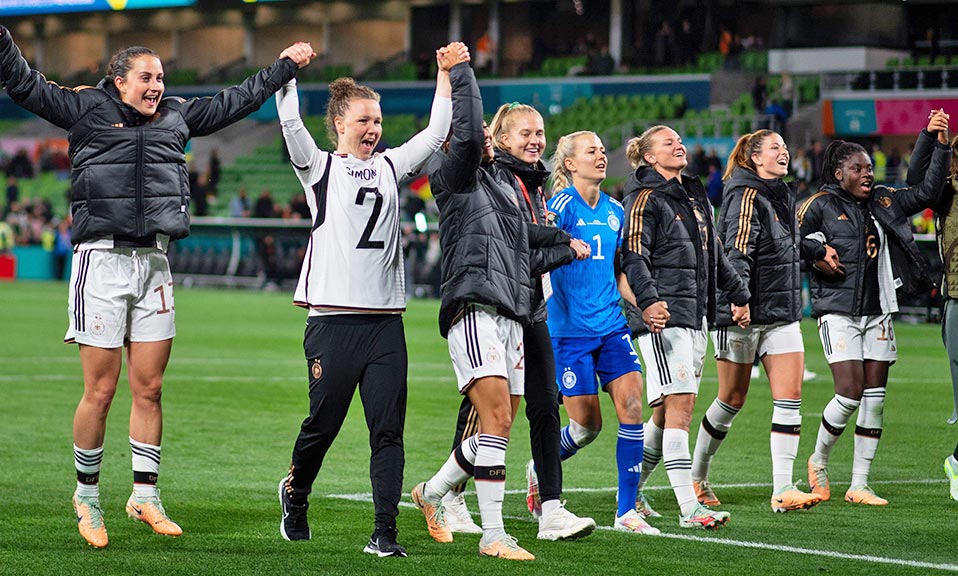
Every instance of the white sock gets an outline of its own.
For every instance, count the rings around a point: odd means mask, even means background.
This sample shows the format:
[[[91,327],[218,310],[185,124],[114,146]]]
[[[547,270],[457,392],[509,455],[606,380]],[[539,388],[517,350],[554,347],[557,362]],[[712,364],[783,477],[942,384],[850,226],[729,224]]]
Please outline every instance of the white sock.
[[[160,447],[136,441],[131,436],[129,439],[132,456],[132,465],[134,481],[133,491],[137,498],[141,499],[153,497],[157,495],[156,485],[158,477],[160,462]]]
[[[75,467],[77,472],[77,482],[76,495],[91,498],[99,499],[99,474],[102,462],[103,446],[93,449],[82,449],[74,444]]]
[[[648,480],[650,475],[662,458],[663,429],[659,427],[650,419],[644,425],[645,438],[643,452],[643,459],[641,467],[641,475],[639,483],[638,490],[641,491]]]
[[[883,409],[886,389],[884,387],[865,389],[859,411],[855,433],[855,446],[852,470],[851,486],[856,486],[867,483],[872,461],[876,453],[882,431],[883,421]]]
[[[433,502],[438,502],[454,487],[464,482],[473,475],[476,458],[476,452],[478,445],[478,434],[465,439],[450,455],[447,460],[435,475],[427,481],[423,493],[423,497]]]
[[[479,434],[478,447],[475,460],[475,472],[474,476],[483,532],[482,542],[489,542],[498,538],[505,534],[502,516],[502,506],[505,488],[505,455],[509,439],[488,434]]]
[[[716,398],[709,406],[701,422],[695,446],[692,467],[692,479],[697,480],[707,479],[712,459],[726,436],[739,409],[727,404]]]
[[[812,456],[812,462],[821,465],[827,465],[832,450],[854,411],[859,407],[861,401],[836,394],[829,402],[823,411],[822,421],[819,428],[815,451]]]
[[[797,455],[800,437],[801,421],[801,399],[780,399],[773,401],[772,429],[770,436],[770,447],[772,463],[773,487],[774,494],[786,487],[793,485],[793,465]]]
[[[697,504],[697,500],[692,486],[691,467],[691,458],[688,443],[689,433],[681,429],[667,428],[663,432],[662,457],[670,483],[683,516],[690,514]]]

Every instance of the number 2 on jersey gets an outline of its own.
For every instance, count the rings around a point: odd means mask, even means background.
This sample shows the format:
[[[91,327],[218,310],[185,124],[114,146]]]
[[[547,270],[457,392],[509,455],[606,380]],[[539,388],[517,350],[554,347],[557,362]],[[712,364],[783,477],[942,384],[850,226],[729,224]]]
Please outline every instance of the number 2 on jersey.
[[[370,187],[361,187],[358,191],[355,204],[361,206],[364,204],[366,195],[370,193],[375,194],[375,200],[371,214],[366,226],[356,247],[358,249],[384,249],[384,241],[375,241],[370,239],[376,225],[382,209],[383,201],[383,197],[378,188]]]

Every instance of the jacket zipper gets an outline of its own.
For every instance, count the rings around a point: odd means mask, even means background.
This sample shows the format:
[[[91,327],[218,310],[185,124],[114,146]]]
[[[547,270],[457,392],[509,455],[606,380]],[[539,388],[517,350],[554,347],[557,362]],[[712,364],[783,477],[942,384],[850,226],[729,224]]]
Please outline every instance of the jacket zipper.
[[[139,238],[145,236],[145,222],[143,202],[143,169],[144,151],[143,153],[144,137],[142,127],[137,127],[137,141],[135,178],[136,182],[135,200],[136,206],[136,237]]]

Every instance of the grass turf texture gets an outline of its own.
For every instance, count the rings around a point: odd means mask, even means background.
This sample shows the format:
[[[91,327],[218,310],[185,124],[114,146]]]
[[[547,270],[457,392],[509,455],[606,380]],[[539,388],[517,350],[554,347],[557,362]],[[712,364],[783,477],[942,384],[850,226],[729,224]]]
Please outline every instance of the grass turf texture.
[[[369,493],[367,432],[358,398],[320,473],[310,504],[311,542],[287,542],[280,538],[276,485],[288,466],[291,447],[307,408],[306,367],[301,349],[305,312],[290,305],[290,294],[177,289],[178,334],[164,384],[164,439],[160,484],[165,507],[186,533],[175,539],[154,535],[146,525],[127,519],[123,507],[132,485],[127,430],[130,397],[123,375],[109,418],[101,483],[102,502],[111,543],[105,550],[90,549],[76,531],[69,499],[75,485],[71,451],[72,416],[83,387],[76,347],[60,343],[66,326],[66,283],[0,283],[0,323],[4,333],[0,367],[0,574],[223,574],[469,574],[489,569],[518,574],[607,574],[618,569],[650,574],[941,574],[958,571],[951,520],[958,504],[949,500],[941,463],[954,446],[957,431],[944,423],[952,408],[948,371],[938,325],[895,325],[901,359],[891,370],[882,443],[873,467],[872,486],[891,503],[883,508],[854,506],[841,501],[850,476],[854,421],[834,451],[831,466],[833,499],[809,511],[774,515],[770,510],[770,395],[764,375],[752,385],[750,398],[713,465],[712,480],[732,522],[715,534],[677,528],[678,509],[661,465],[650,480],[649,492],[664,518],[654,521],[666,537],[633,536],[601,529],[579,542],[540,542],[524,504],[524,463],[529,457],[528,424],[519,410],[507,459],[506,527],[538,560],[515,564],[476,556],[478,536],[457,536],[454,543],[440,546],[429,538],[422,515],[409,505],[408,490],[439,468],[449,451],[459,399],[445,343],[437,333],[435,301],[411,301],[405,320],[410,361],[404,493],[398,540],[408,548],[410,557],[378,559],[360,552],[372,529],[372,503],[335,496]],[[564,466],[567,506],[577,514],[594,516],[602,528],[611,525],[615,508],[615,416],[608,398],[602,399],[606,431]],[[804,387],[803,434],[794,477],[803,479],[823,407],[834,392],[813,323],[803,323],[808,366],[820,375]],[[693,443],[701,415],[717,388],[713,361],[708,361],[691,433]],[[474,493],[466,495],[471,509],[477,511]]]

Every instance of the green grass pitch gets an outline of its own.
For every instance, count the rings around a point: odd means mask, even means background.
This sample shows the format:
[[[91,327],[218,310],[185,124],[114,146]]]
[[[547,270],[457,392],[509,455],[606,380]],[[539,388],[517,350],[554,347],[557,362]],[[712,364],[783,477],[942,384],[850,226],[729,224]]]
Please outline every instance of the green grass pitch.
[[[528,427],[520,408],[508,454],[506,527],[538,560],[527,564],[477,557],[477,536],[460,536],[444,546],[430,540],[420,513],[409,505],[408,491],[438,468],[448,454],[459,400],[445,342],[438,336],[436,301],[412,301],[405,316],[410,362],[403,508],[399,519],[400,541],[409,549],[409,558],[376,558],[360,552],[371,530],[367,434],[358,397],[318,479],[311,502],[312,542],[286,542],[280,538],[276,484],[286,470],[293,441],[307,409],[306,367],[301,349],[305,312],[290,305],[290,294],[178,289],[176,299],[178,334],[164,384],[164,439],[160,484],[166,509],[186,532],[177,539],[156,536],[144,525],[125,518],[124,506],[132,482],[127,434],[130,394],[122,379],[108,421],[101,491],[111,545],[100,551],[86,545],[76,531],[69,499],[75,484],[71,447],[72,416],[83,387],[76,347],[61,343],[66,324],[66,283],[0,283],[0,575],[199,575],[384,574],[463,575],[485,573],[605,575],[620,573],[651,575],[940,574],[958,572],[958,543],[953,524],[958,503],[950,500],[941,462],[954,448],[958,430],[944,423],[951,412],[950,380],[938,325],[895,325],[901,359],[891,370],[883,437],[872,471],[872,486],[891,503],[885,508],[858,507],[841,501],[850,476],[853,433],[846,433],[835,450],[831,467],[834,499],[808,511],[774,515],[770,510],[770,396],[765,376],[753,382],[750,399],[714,463],[712,479],[732,522],[718,533],[678,529],[676,504],[662,468],[649,481],[663,537],[633,536],[609,531],[615,507],[615,417],[607,398],[603,399],[606,429],[593,444],[563,465],[568,509],[595,517],[601,527],[592,536],[575,542],[539,542],[524,501],[524,462],[529,458]],[[832,385],[812,322],[804,322],[808,366],[820,375],[804,386],[804,432],[795,471],[801,480]],[[701,414],[717,389],[713,361],[708,361],[693,425],[693,441]],[[466,499],[477,512],[474,493]]]

